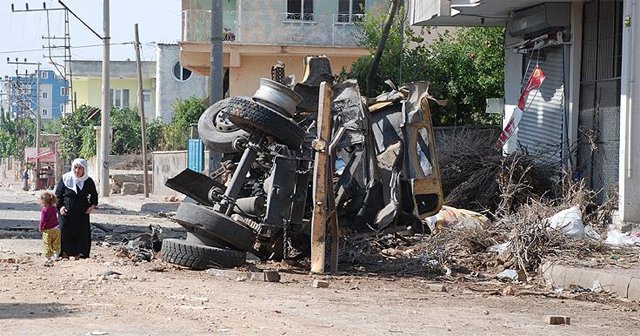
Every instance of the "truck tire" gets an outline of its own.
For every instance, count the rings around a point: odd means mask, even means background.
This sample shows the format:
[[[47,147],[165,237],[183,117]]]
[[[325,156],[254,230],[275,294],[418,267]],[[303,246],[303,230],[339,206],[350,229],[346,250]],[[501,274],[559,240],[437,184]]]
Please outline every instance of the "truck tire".
[[[292,120],[273,110],[248,98],[242,97],[233,97],[229,99],[230,105],[234,107],[229,110],[228,119],[233,123],[242,129],[250,133],[258,131],[275,138],[278,142],[283,144],[293,150],[299,149],[304,141],[305,135],[305,131]]]
[[[163,260],[167,262],[199,270],[215,267],[226,268],[236,267],[242,265],[246,260],[246,252],[228,249],[192,244],[180,239],[173,239],[169,238],[163,240],[161,252]]]
[[[256,238],[256,234],[253,230],[241,223],[237,222],[225,215],[217,212],[211,208],[190,203],[181,203],[173,219],[185,227],[195,227],[200,228],[204,231],[203,235],[214,240],[223,242],[232,248],[244,251],[252,251],[254,243]]]
[[[192,231],[188,231],[191,229],[187,229],[187,233],[186,242],[191,244],[222,248],[228,248],[230,247],[226,244],[210,237],[205,231],[201,229],[197,229]]]
[[[198,123],[198,132],[200,137],[208,148],[220,153],[233,153],[239,151],[233,147],[233,142],[239,138],[248,138],[249,134],[244,130],[233,124],[228,118],[228,112],[232,109],[237,108],[228,98],[217,102],[207,108],[200,117]]]

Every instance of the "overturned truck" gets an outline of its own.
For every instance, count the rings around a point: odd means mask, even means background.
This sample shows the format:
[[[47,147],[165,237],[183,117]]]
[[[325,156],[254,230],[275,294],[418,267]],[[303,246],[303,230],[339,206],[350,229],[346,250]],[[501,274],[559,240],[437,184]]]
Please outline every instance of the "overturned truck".
[[[164,239],[161,252],[165,261],[196,269],[239,266],[245,262],[246,254],[250,253],[263,260],[274,260],[303,258],[315,253],[324,255],[324,239],[332,240],[332,256],[337,256],[337,241],[350,237],[411,230],[419,233],[426,229],[420,220],[437,212],[442,205],[442,193],[434,147],[429,108],[428,83],[412,83],[367,101],[361,96],[357,82],[350,80],[333,85],[328,58],[311,56],[307,61],[304,80],[298,83],[286,83],[289,78],[275,76],[273,80],[263,78],[254,96],[226,98],[212,105],[203,113],[198,123],[199,135],[207,147],[222,154],[218,169],[209,175],[187,169],[167,181],[167,186],[187,196],[180,205],[173,219],[187,230],[187,239]],[[337,267],[337,261],[332,258],[333,268]]]

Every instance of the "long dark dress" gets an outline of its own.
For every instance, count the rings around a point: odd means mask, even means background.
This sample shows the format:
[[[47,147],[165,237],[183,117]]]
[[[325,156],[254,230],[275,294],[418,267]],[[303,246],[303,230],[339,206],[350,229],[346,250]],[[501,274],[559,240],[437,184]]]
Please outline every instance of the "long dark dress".
[[[63,253],[69,256],[79,256],[87,259],[90,255],[91,240],[90,225],[90,216],[84,212],[91,206],[98,204],[98,197],[96,187],[94,181],[89,177],[84,183],[83,188],[75,192],[64,184],[62,178],[58,181],[55,192],[57,199],[57,204],[58,214],[61,207],[64,206],[66,210],[66,215],[59,215],[58,220],[62,235],[61,244],[61,249]]]

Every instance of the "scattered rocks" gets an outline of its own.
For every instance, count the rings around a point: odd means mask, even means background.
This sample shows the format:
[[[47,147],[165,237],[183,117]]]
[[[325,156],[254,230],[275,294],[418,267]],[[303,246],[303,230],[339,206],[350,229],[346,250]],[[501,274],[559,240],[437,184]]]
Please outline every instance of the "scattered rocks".
[[[324,280],[314,280],[312,284],[312,287],[317,288],[328,288],[329,286],[329,282]]]
[[[570,318],[569,316],[551,315],[546,315],[545,318],[545,323],[552,325],[570,325]]]

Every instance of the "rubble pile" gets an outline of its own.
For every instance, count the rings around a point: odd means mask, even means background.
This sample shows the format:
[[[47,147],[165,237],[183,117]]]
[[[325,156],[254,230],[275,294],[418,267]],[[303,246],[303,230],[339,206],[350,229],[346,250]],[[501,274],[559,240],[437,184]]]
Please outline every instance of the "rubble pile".
[[[617,201],[614,194],[610,195],[609,200],[598,206],[595,202],[596,193],[586,188],[584,181],[573,180],[567,176],[554,178],[550,169],[544,174],[546,167],[534,167],[537,161],[522,154],[514,155],[500,159],[490,157],[485,152],[466,154],[457,151],[457,157],[476,158],[477,168],[484,169],[482,174],[469,173],[470,169],[461,161],[454,166],[454,160],[447,161],[445,168],[452,177],[454,169],[469,178],[457,188],[448,189],[459,192],[464,189],[476,195],[483,193],[485,202],[491,198],[496,200],[482,204],[483,198],[479,196],[475,206],[485,206],[487,217],[469,210],[444,207],[438,215],[425,219],[433,234],[429,235],[413,234],[409,232],[355,241],[345,244],[341,256],[343,262],[350,263],[355,271],[398,276],[409,275],[421,275],[427,277],[460,277],[481,279],[494,278],[525,282],[535,279],[539,268],[544,260],[551,260],[555,258],[583,260],[605,260],[603,256],[616,255],[638,255],[607,243],[601,238],[607,236],[607,228]],[[481,181],[491,181],[492,187],[482,188],[480,184],[472,188],[471,183]],[[465,140],[467,148],[478,145],[473,141]],[[558,181],[553,188],[547,184],[554,179]],[[627,235],[626,240],[635,241],[636,237]],[[452,186],[445,176],[442,183]],[[490,196],[486,189],[494,190],[495,194]],[[480,177],[491,171],[493,175]],[[474,225],[468,224],[475,219]]]
[[[532,197],[545,194],[553,198],[558,190],[554,176],[558,176],[558,166],[544,162],[535,157],[516,153],[504,157],[501,152],[495,148],[493,141],[488,141],[483,133],[473,131],[469,129],[450,134],[443,134],[438,144],[438,159],[440,168],[443,191],[446,205],[470,210],[494,212],[500,204],[501,194],[500,183],[505,184],[505,179],[517,177],[520,186],[525,186],[517,191],[510,197],[512,204],[512,210]],[[511,175],[505,175],[505,167],[509,167]]]

